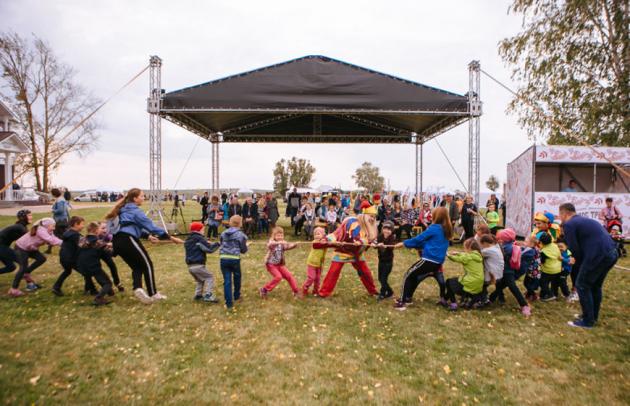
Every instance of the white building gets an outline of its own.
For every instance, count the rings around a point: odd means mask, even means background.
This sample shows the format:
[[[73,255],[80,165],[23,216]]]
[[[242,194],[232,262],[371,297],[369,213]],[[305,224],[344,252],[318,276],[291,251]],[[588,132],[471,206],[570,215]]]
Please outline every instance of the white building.
[[[12,181],[14,176],[14,163],[18,155],[26,153],[30,150],[20,139],[14,131],[12,131],[13,126],[17,124],[16,117],[6,105],[0,101],[0,188]],[[8,187],[4,193],[0,194],[0,200],[8,201],[21,200],[22,196],[20,192],[12,187]]]

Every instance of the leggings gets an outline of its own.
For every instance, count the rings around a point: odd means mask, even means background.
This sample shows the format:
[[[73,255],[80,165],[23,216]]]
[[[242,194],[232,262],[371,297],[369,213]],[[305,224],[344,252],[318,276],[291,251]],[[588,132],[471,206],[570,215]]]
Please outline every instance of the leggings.
[[[0,268],[0,274],[8,273],[13,272],[16,268],[15,262],[18,262],[17,257],[14,250],[9,247],[4,245],[0,245],[0,260],[5,266],[2,268]]]
[[[61,262],[62,267],[63,271],[59,276],[53,286],[56,289],[60,290],[64,282],[71,274],[73,269],[76,270],[76,264],[67,263]],[[82,275],[84,279],[84,290],[87,292],[92,292],[96,290],[95,286],[89,276]]]
[[[518,302],[519,306],[523,307],[528,305],[527,301],[526,301],[521,292],[516,285],[516,282],[514,274],[508,273],[504,273],[504,277],[497,281],[495,291],[490,295],[489,300],[493,303],[501,294],[502,296],[504,288],[508,288]]]
[[[46,258],[43,254],[38,251],[26,251],[16,247],[16,253],[19,265],[19,269],[16,275],[12,284],[12,288],[18,289],[20,283],[23,277],[31,273],[36,269],[46,262]],[[28,266],[28,259],[31,258],[35,261]]]
[[[440,296],[444,297],[446,288],[443,275],[440,271],[442,265],[423,258],[413,264],[405,274],[403,278],[400,301],[405,302],[410,302],[420,282],[430,276],[436,279],[440,287]]]
[[[456,277],[450,278],[446,281],[446,296],[447,300],[451,303],[457,303],[456,295],[463,296],[465,293],[463,285],[458,281],[460,280]]]
[[[155,284],[154,269],[153,264],[147,252],[139,240],[127,233],[119,232],[113,237],[113,244],[114,252],[121,257],[124,261],[132,270],[133,290],[142,288],[142,278],[144,277],[147,292],[150,297],[157,293],[157,289]]]

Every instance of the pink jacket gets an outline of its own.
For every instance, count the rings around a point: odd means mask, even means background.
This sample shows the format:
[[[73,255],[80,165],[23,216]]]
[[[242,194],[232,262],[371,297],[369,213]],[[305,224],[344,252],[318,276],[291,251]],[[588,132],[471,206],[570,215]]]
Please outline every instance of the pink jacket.
[[[52,245],[57,246],[61,245],[62,241],[50,232],[43,226],[39,226],[34,236],[31,236],[30,232],[28,232],[21,237],[16,241],[16,246],[21,249],[25,251],[34,251],[38,250],[41,245],[48,244]]]

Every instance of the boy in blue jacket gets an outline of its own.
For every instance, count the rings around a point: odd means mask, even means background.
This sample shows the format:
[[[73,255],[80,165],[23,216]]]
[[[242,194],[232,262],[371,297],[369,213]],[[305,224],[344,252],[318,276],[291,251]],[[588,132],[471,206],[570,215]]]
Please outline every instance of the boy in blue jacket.
[[[246,253],[248,249],[247,244],[247,236],[241,231],[242,223],[242,217],[239,215],[232,215],[229,220],[229,228],[220,235],[220,265],[224,280],[224,296],[227,308],[230,309],[233,307],[233,302],[240,299],[241,278],[240,255]]]
[[[195,280],[196,284],[194,300],[203,300],[204,302],[217,303],[218,300],[214,294],[214,277],[212,273],[206,269],[206,253],[212,253],[218,249],[220,245],[219,243],[209,243],[202,233],[204,226],[202,222],[192,222],[190,225],[190,234],[184,244],[186,257],[186,262],[189,272]]]

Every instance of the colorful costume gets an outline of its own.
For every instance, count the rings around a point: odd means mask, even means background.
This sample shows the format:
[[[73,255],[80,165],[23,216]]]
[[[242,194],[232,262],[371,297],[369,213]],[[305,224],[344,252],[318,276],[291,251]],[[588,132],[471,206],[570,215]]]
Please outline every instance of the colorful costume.
[[[368,218],[375,210],[373,206],[363,211],[365,213],[355,217],[349,217],[345,219],[333,233],[327,236],[327,240],[332,243],[337,242],[350,243],[336,247],[333,256],[330,267],[323,282],[322,287],[319,292],[320,297],[326,297],[332,294],[340,275],[340,272],[345,263],[350,263],[356,270],[364,286],[371,295],[375,295],[378,293],[373,280],[371,272],[362,254],[367,248],[370,241],[370,237]],[[375,237],[376,225],[373,225],[375,232],[371,234]],[[358,242],[362,245],[350,245]]]
[[[544,223],[547,223],[548,227],[546,230],[539,229],[539,228],[535,226],[531,234],[532,237],[536,237],[539,232],[545,232],[549,234],[552,238],[552,242],[556,242],[556,241],[561,235],[561,230],[559,225],[553,222],[553,215],[549,213],[543,213],[539,212],[534,215],[534,220]]]

